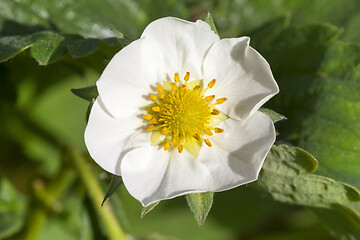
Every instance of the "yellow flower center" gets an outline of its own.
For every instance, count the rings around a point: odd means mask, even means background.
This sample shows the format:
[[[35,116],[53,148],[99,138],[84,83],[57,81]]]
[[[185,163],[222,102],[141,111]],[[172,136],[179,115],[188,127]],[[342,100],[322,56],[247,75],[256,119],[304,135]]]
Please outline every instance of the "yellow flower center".
[[[185,75],[183,84],[180,83],[180,78],[177,72],[174,76],[174,82],[170,83],[164,81],[163,85],[157,85],[158,94],[149,94],[149,98],[155,102],[147,107],[148,114],[143,115],[143,118],[150,121],[150,126],[147,127],[146,131],[153,131],[151,139],[153,145],[163,145],[166,152],[171,146],[177,149],[180,154],[184,148],[194,155],[197,155],[198,151],[194,150],[194,147],[200,146],[203,141],[207,146],[212,147],[210,140],[205,136],[212,136],[213,132],[220,133],[224,130],[213,126],[226,119],[226,116],[214,107],[226,101],[226,98],[221,98],[212,103],[215,98],[214,95],[205,96],[206,90],[213,87],[216,81],[214,78],[203,91],[200,85],[200,81],[196,80],[189,83],[190,74],[189,72]]]

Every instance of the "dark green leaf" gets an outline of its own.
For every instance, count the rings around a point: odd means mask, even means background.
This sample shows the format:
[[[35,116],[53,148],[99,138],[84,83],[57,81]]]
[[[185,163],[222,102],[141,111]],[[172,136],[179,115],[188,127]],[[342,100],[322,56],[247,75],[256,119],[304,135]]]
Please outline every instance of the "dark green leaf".
[[[212,207],[214,194],[213,192],[206,192],[204,193],[195,193],[186,195],[186,198],[191,211],[193,212],[196,221],[200,227],[202,227],[211,208]]]
[[[6,36],[0,38],[0,62],[6,61],[11,58],[12,58],[29,47],[30,47],[33,42],[31,36]]]
[[[317,162],[310,154],[299,148],[292,147],[288,147],[284,145],[273,146],[268,155],[265,161],[257,183],[258,185],[276,200],[281,202],[311,207],[322,215],[341,215],[341,218],[348,219],[352,219],[352,221],[336,221],[338,225],[338,229],[349,229],[353,232],[357,232],[359,228],[360,217],[355,210],[350,207],[354,204],[358,204],[360,200],[360,192],[353,187],[349,185],[335,181],[329,178],[311,174],[316,168]],[[335,222],[331,219],[328,221],[324,218],[326,224],[330,226]],[[342,235],[342,233],[336,231],[338,235]]]
[[[274,124],[275,123],[279,121],[285,120],[288,119],[284,116],[270,109],[264,108],[260,108],[259,111],[265,114],[270,117]]]
[[[215,24],[211,15],[209,11],[206,17],[205,22],[210,26],[212,31],[216,34],[218,34],[218,32],[216,28]]]
[[[100,46],[100,40],[92,38],[88,38],[90,39],[81,39],[72,41],[68,43],[68,49],[73,58],[82,57],[86,56],[96,51]]]
[[[1,177],[0,180],[0,238],[2,239],[10,236],[20,230],[23,224],[24,219],[26,210],[26,207],[24,199],[16,190],[7,179]]]
[[[142,218],[156,207],[160,202],[160,201],[153,203],[146,207],[142,207],[141,215],[141,219]]]
[[[105,195],[104,199],[101,205],[103,206],[106,200],[108,200],[115,191],[121,186],[123,182],[121,177],[116,175],[112,175],[111,178],[110,185],[106,194]]]
[[[95,85],[96,86],[91,86],[83,88],[73,89],[71,89],[72,93],[73,93],[77,96],[86,100],[91,101],[94,99],[96,99],[98,95],[97,86]]]

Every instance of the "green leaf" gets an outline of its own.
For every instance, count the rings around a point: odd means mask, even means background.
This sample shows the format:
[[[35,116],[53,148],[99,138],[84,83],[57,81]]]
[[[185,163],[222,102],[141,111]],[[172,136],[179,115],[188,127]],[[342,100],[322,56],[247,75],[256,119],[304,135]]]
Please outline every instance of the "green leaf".
[[[193,212],[196,221],[200,227],[202,227],[211,208],[212,207],[214,194],[213,192],[206,192],[204,193],[195,193],[186,195],[186,198],[191,211]]]
[[[259,50],[269,62],[281,90],[279,94],[269,103],[271,107],[277,109],[290,119],[278,127],[281,133],[280,140],[290,141],[295,145],[299,145],[316,155],[320,163],[317,173],[355,186],[360,189],[360,166],[358,162],[360,155],[359,143],[360,139],[360,126],[357,118],[360,114],[360,109],[358,105],[360,98],[359,92],[360,88],[359,73],[358,67],[360,63],[360,45],[347,43],[337,40],[340,30],[333,26],[324,24],[316,24],[295,27],[291,28],[285,27],[277,35],[270,38],[266,35],[257,34],[253,42],[255,46],[259,46]]]
[[[260,108],[259,111],[265,114],[270,117],[274,124],[275,123],[279,121],[285,120],[288,119],[284,116],[270,109],[264,108]]]
[[[205,19],[205,21],[211,28],[212,31],[216,34],[218,34],[218,32],[216,28],[215,24],[211,15],[209,11]]]
[[[310,173],[314,172],[317,166],[317,162],[310,154],[299,148],[291,147],[281,145],[279,146],[273,146],[268,155],[265,161],[261,172],[258,179],[257,184],[273,198],[278,201],[291,204],[306,206],[310,207],[322,215],[326,214],[331,215],[339,215],[345,219],[354,219],[351,221],[336,221],[340,229],[346,228],[355,233],[359,230],[360,217],[351,206],[355,203],[359,203],[360,199],[360,192],[352,186],[332,180],[332,179],[316,175]],[[324,218],[326,224],[331,226],[335,220]],[[343,235],[337,231],[336,234]]]
[[[26,211],[26,205],[25,200],[22,195],[20,195],[7,179],[1,177],[0,180],[0,238],[2,239],[10,236],[19,231],[23,224]]]
[[[160,201],[153,203],[146,207],[142,207],[141,215],[141,219],[142,218],[156,207],[160,202]]]
[[[72,93],[73,93],[77,96],[86,100],[91,101],[97,98],[98,94],[97,86],[95,85],[96,86],[91,86],[83,88],[73,89],[71,89]]]
[[[111,196],[123,183],[122,179],[121,177],[116,175],[112,175],[111,178],[110,185],[107,192],[106,193],[102,203],[101,204],[102,207],[107,199],[108,200]]]
[[[91,54],[97,50],[100,46],[100,41],[99,39],[89,38],[87,39],[80,39],[72,41],[69,42],[67,46],[69,51],[73,58],[83,57]]]
[[[0,38],[0,62],[6,61],[14,57],[18,54],[31,46],[33,42],[31,36],[6,36]]]
[[[47,65],[47,64],[55,61],[62,57],[65,53],[66,49],[63,42],[65,39],[64,37],[58,34],[50,32],[46,32],[37,37],[32,46],[31,50],[31,54],[39,64],[40,65]]]

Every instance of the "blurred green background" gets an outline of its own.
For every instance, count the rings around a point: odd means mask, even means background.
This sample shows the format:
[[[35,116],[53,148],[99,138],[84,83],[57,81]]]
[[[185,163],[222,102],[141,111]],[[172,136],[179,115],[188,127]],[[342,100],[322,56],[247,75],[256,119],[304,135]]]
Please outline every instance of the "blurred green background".
[[[73,158],[72,151],[80,151],[85,159],[85,167],[106,193],[111,177],[90,160],[83,140],[88,102],[73,95],[69,89],[94,85],[109,60],[122,46],[122,42],[115,39],[111,29],[118,30],[131,39],[136,39],[150,22],[163,16],[174,16],[193,21],[204,18],[210,10],[221,37],[251,36],[251,44],[269,61],[282,92],[266,105],[289,118],[276,125],[279,133],[278,142],[302,147],[312,153],[319,161],[317,174],[360,188],[360,182],[360,44],[360,0],[214,0],[208,1],[186,0],[0,0],[0,212],[0,239],[108,239],[106,229],[87,187],[79,166]],[[162,202],[150,213],[141,219],[141,205],[129,195],[123,185],[105,205],[110,206],[125,231],[138,239],[251,239],[255,240],[308,239],[355,239],[360,236],[360,223],[357,218],[338,219],[338,215],[327,215],[318,210],[277,202],[253,183],[230,191],[215,194],[214,204],[204,226],[199,228],[188,208],[184,197]],[[352,222],[350,228],[336,229],[340,222]],[[358,214],[360,208],[358,202],[350,205]]]

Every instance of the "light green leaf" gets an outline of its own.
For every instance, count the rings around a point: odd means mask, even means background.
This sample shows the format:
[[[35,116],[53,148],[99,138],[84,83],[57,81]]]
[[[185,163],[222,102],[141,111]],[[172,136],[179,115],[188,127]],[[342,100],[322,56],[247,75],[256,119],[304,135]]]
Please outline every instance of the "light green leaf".
[[[351,205],[360,201],[360,192],[351,186],[343,183],[337,182],[329,178],[311,174],[316,168],[317,162],[310,154],[299,148],[291,147],[281,145],[279,146],[273,146],[268,155],[265,161],[261,172],[258,179],[257,184],[273,198],[278,201],[286,203],[311,207],[322,215],[326,214],[331,215],[339,215],[343,218],[354,220],[346,222],[336,221],[340,229],[346,228],[355,233],[359,230],[360,217],[355,210],[351,208]],[[332,226],[333,220],[328,221],[325,217],[325,222]]]
[[[102,207],[107,199],[108,200],[111,196],[123,183],[122,179],[121,177],[116,175],[112,175],[111,178],[110,185],[106,193],[102,203],[101,204]]]
[[[288,119],[284,116],[270,109],[264,108],[260,108],[259,111],[265,114],[270,117],[274,124],[275,123],[279,121],[285,120]]]
[[[142,218],[156,207],[160,202],[159,200],[158,202],[156,202],[146,207],[142,207],[141,215],[141,219]]]
[[[0,180],[0,238],[2,239],[10,236],[20,230],[23,224],[26,211],[26,207],[25,200],[22,195],[20,195],[7,179],[1,177]]]
[[[206,192],[204,193],[195,193],[186,195],[186,198],[191,211],[193,212],[196,221],[200,227],[202,227],[211,208],[212,207],[214,194],[213,192]]]
[[[216,28],[215,24],[211,15],[209,11],[205,19],[205,21],[211,28],[212,31],[216,34],[218,34],[218,32]]]
[[[32,36],[6,36],[4,37],[0,37],[0,62],[6,61],[14,57],[21,52],[30,47],[33,42],[32,40]]]
[[[97,98],[98,94],[97,86],[95,85],[96,86],[91,86],[83,88],[73,89],[71,89],[72,93],[73,93],[77,96],[86,100],[91,101]]]
[[[65,39],[63,36],[50,32],[46,33],[41,34],[41,36],[37,37],[31,48],[31,54],[39,64],[40,65],[47,65],[47,64],[55,61],[62,57],[65,53],[66,49],[63,42]]]

